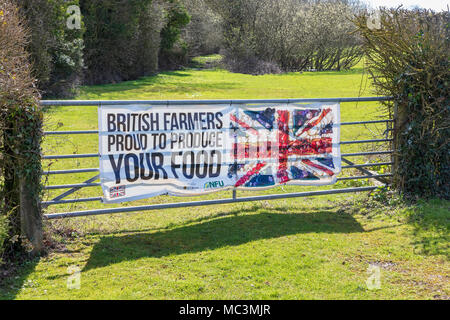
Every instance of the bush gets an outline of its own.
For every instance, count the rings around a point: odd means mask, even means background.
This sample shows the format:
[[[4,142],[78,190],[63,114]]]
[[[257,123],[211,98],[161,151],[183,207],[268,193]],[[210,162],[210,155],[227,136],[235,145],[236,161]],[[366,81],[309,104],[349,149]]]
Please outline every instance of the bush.
[[[74,96],[81,82],[83,69],[83,49],[82,30],[70,30],[66,25],[66,20],[68,17],[66,10],[71,5],[78,5],[78,0],[14,0],[21,10],[26,19],[26,23],[31,33],[31,37],[26,49],[30,52],[34,68],[34,75],[38,80],[37,85],[45,97],[55,97],[62,98]]]
[[[42,112],[38,103],[39,96],[35,86],[35,81],[30,74],[31,66],[29,62],[29,56],[24,49],[28,43],[28,33],[23,29],[24,21],[19,15],[17,9],[10,0],[0,0],[0,176],[0,213],[3,224],[7,216],[9,222],[8,239],[18,239],[19,241],[7,241],[9,251],[21,249],[19,237],[22,233],[30,239],[37,250],[41,251],[42,233],[33,233],[38,229],[28,229],[28,226],[33,225],[39,229],[42,225],[40,206],[41,184],[41,151],[40,147],[42,136]],[[29,219],[34,220],[34,224],[29,224]],[[24,212],[25,208],[33,210]]]
[[[255,75],[274,74],[278,74],[283,72],[278,65],[273,62],[269,62],[261,60],[256,57],[250,52],[245,53],[241,52],[237,58],[235,55],[235,51],[225,50],[222,51],[223,59],[223,64],[227,70],[231,72],[249,74]]]
[[[159,34],[162,27],[162,11],[159,12],[161,16],[156,15],[152,12],[158,7],[152,5],[152,0],[141,1],[93,0],[81,0],[80,4],[86,30],[84,38],[85,44],[84,56],[87,68],[85,75],[85,83],[90,84],[113,83],[133,79],[143,74],[155,72],[157,68],[157,57],[154,50],[159,50]],[[148,61],[140,67],[138,62]]]
[[[129,1],[107,0],[79,0],[86,30],[84,38],[85,44],[84,56],[87,68],[85,75],[85,83],[93,84],[111,83],[135,79],[139,77],[155,73],[159,67],[170,68],[186,62],[186,50],[179,38],[181,30],[189,21],[189,16],[181,3],[177,0],[158,1],[154,0]]]
[[[183,4],[191,17],[190,22],[184,29],[181,39],[186,42],[189,56],[191,57],[207,55],[219,53],[223,43],[222,21],[219,15],[218,15],[206,4],[205,0],[183,0]]]
[[[396,152],[394,158],[394,186],[411,198],[440,196],[446,199],[450,198],[450,146],[449,142],[450,132],[450,92],[448,88],[450,81],[450,40],[449,35],[450,15],[449,11],[438,13],[425,10],[398,10],[382,10],[380,14],[380,27],[375,28],[368,24],[369,14],[362,15],[355,21],[365,41],[365,51],[368,63],[368,69],[374,82],[378,94],[394,97],[394,102],[386,102],[387,112],[395,117],[394,140],[393,147]]]
[[[159,67],[162,70],[177,70],[182,68],[187,65],[189,61],[188,48],[186,43],[177,43],[169,50],[160,50]]]
[[[259,74],[264,73],[272,68],[276,71],[280,69],[284,71],[300,71],[311,68],[318,70],[338,70],[350,68],[359,61],[362,55],[361,45],[359,36],[351,31],[355,28],[350,19],[360,8],[358,2],[338,1],[328,1],[268,0],[235,0],[231,1],[213,0],[206,0],[209,4],[223,19],[224,45],[226,50],[225,63],[230,66],[239,66],[239,70],[246,73]],[[246,71],[249,67],[253,68],[266,67],[266,71],[254,69]]]
[[[178,0],[167,0],[167,3],[165,13],[166,24],[161,31],[161,40],[159,58],[159,67],[162,69],[177,69],[181,66],[186,65],[188,61],[187,52],[187,44],[183,41],[180,42],[181,29],[189,23],[190,17],[182,3]]]
[[[351,20],[361,9],[357,2],[353,5],[343,1],[325,1],[318,2],[314,5],[306,8],[304,17],[305,25],[303,28],[306,32],[304,36],[309,45],[299,49],[304,51],[303,56],[310,56],[308,67],[318,70],[341,70],[350,68],[360,61],[363,53],[362,48],[362,42],[360,36],[354,32],[354,26]]]
[[[160,33],[165,23],[163,6],[159,2],[154,1],[144,8],[146,9],[139,14],[139,22],[137,46],[138,53],[135,66],[138,69],[135,71],[136,77],[149,75],[155,73],[158,69],[158,58],[160,47],[161,37]]]

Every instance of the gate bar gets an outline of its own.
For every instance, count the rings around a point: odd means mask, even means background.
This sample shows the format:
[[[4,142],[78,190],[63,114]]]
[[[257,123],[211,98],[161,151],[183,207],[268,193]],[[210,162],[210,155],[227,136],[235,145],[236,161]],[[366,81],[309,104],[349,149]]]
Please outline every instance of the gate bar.
[[[392,165],[395,163],[391,162],[380,162],[378,163],[373,163],[359,164],[355,164],[343,166],[340,168],[344,169],[357,168],[372,167],[388,165]]]
[[[79,131],[46,131],[45,130],[44,135],[64,135],[83,134],[99,134],[99,130],[81,130]],[[341,126],[346,125],[351,125],[368,124],[389,123],[394,121],[391,119],[387,119],[385,120],[377,120],[363,121],[345,122],[341,122],[340,124]]]
[[[364,167],[356,165],[356,164],[349,160],[344,157],[341,157],[341,160],[345,163],[349,164],[350,166],[354,166],[355,169],[365,174],[373,176],[378,176],[373,178],[379,182],[377,183],[387,184],[388,182],[387,180],[382,177],[380,177],[380,175],[376,173],[366,169]],[[389,175],[392,176],[392,174]]]
[[[82,187],[77,186],[59,195],[52,199],[52,201],[58,201],[63,199],[81,189]],[[90,178],[83,183],[91,183],[99,179],[99,177],[101,176],[97,175],[91,178]],[[44,188],[45,190],[45,187]]]
[[[67,204],[85,202],[102,201],[102,199],[104,198],[100,197],[93,197],[89,198],[81,198],[77,199],[57,200],[53,200],[40,202],[43,204],[41,205],[47,206],[61,204]]]
[[[102,201],[103,197],[92,197],[90,198],[69,199],[65,200],[59,200],[43,201],[42,204],[46,206],[62,204],[67,204],[85,202],[89,202]],[[341,178],[341,180],[352,180],[356,178],[356,179],[359,177],[344,177],[346,178]],[[233,189],[233,194],[232,192],[233,199],[236,199],[236,189]],[[388,174],[385,176],[393,176],[389,174]],[[368,179],[372,176],[367,176]]]
[[[388,150],[390,151],[381,151],[365,152],[349,153],[345,153],[341,154],[341,157],[350,157],[363,156],[380,155],[388,154],[392,154],[395,152],[392,150]]]
[[[97,130],[80,130],[76,131],[44,131],[44,135],[63,135],[68,134],[66,135],[79,134],[99,134],[99,131]]]
[[[364,140],[346,141],[342,141],[338,144],[343,145],[351,144],[368,143],[385,142],[389,142],[394,140],[392,139],[372,139],[368,140]]]
[[[97,153],[98,154],[82,154],[60,155],[55,155],[43,156],[42,158],[43,160],[64,159],[90,158],[93,158],[101,156]],[[346,153],[340,155],[342,156],[358,156],[371,155],[390,154],[394,152],[391,150],[389,151],[380,151],[370,152],[350,153]],[[393,140],[391,139],[381,139],[377,140],[373,140],[372,142],[384,142]],[[355,143],[357,142],[352,142],[348,143],[343,143],[346,144],[350,144]],[[361,141],[364,142],[368,142],[366,141]]]
[[[98,172],[101,170],[98,168],[89,168],[87,169],[77,169],[65,170],[47,171],[43,172],[43,175],[48,175],[67,174],[87,173],[94,172]],[[356,164],[344,166],[340,167],[343,169],[355,168],[368,167],[376,166],[391,165],[394,163],[392,162],[376,162],[374,163]]]
[[[86,158],[90,158],[99,157],[99,156],[98,152],[97,154],[81,154],[63,155],[56,155],[42,156],[42,159],[45,160],[63,159],[67,159]]]
[[[45,186],[44,185],[44,189],[47,190],[62,189],[73,188],[94,187],[102,186],[101,185],[101,183],[80,183],[78,184],[57,185]],[[393,175],[391,174],[377,174],[379,175],[358,176],[354,176],[338,178],[337,177],[337,181],[364,179],[387,177],[389,177]],[[98,180],[98,175],[97,178]]]
[[[374,186],[366,187],[349,188],[329,190],[303,192],[295,193],[281,194],[257,196],[221,199],[189,202],[185,202],[164,204],[158,204],[143,206],[125,207],[119,208],[101,209],[50,214],[43,215],[48,219],[58,219],[71,217],[90,216],[96,215],[120,213],[142,211],[156,210],[176,208],[213,205],[246,202],[255,201],[272,200],[290,198],[325,195],[332,194],[337,194],[353,192],[358,192],[373,191],[379,187]]]
[[[66,174],[85,173],[98,172],[101,170],[98,168],[88,168],[86,169],[77,169],[63,170],[47,171],[43,172],[43,175],[49,175]]]
[[[77,184],[58,185],[56,185],[44,186],[44,190],[64,189],[72,188],[76,188],[93,187],[101,186],[101,184],[99,183],[79,183]],[[96,180],[98,180],[98,175],[97,178]]]
[[[287,104],[294,103],[339,102],[337,103],[346,102],[366,102],[385,101],[392,100],[392,97],[352,97],[348,98],[316,98],[282,99],[248,99],[226,100],[43,100],[39,102],[43,106],[100,106],[98,105],[107,106],[115,105],[134,104],[170,105],[188,105],[196,104],[200,105],[211,104],[246,104],[277,103],[283,103]]]

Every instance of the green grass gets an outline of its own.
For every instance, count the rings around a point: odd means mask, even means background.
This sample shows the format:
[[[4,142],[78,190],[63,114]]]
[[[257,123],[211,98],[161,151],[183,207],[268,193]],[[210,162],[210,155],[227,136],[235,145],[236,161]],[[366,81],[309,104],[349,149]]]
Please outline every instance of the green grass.
[[[363,90],[367,80],[362,75],[362,67],[359,65],[353,69],[341,72],[311,72],[256,76],[230,73],[221,69],[210,69],[204,70],[190,69],[179,71],[162,72],[157,75],[123,83],[85,87],[78,99],[119,99],[123,100],[132,99],[159,99],[163,100],[172,99],[242,99],[251,98],[255,99],[274,98],[303,98],[336,97],[349,97],[373,95],[368,88]],[[204,63],[204,59],[199,59],[198,63]],[[359,89],[362,82],[363,88]]]
[[[350,194],[181,209],[175,209],[72,219],[47,223],[46,227],[54,232],[55,248],[45,257],[25,263],[14,277],[7,278],[0,286],[0,299],[323,299],[434,299],[449,298],[448,202],[438,200],[407,206],[400,202],[382,206],[364,194],[354,195]],[[233,74],[220,69],[174,71],[119,84],[85,87],[77,99],[208,99],[332,97],[372,96],[363,76],[361,66],[348,71],[256,76]],[[47,130],[81,130],[98,128],[96,107],[57,107],[46,110]],[[48,154],[97,153],[98,140],[95,136],[82,135],[74,137],[46,137],[44,151]],[[377,119],[383,116],[376,103],[342,103],[342,121],[349,121]],[[342,140],[371,138],[384,131],[384,125],[343,127]],[[52,169],[98,167],[98,159],[79,159],[45,163]],[[124,204],[133,205],[229,197],[231,193],[221,192],[201,197],[181,198],[161,197]],[[381,266],[381,290],[368,290],[365,283],[369,264]],[[119,206],[94,203],[48,207],[47,212],[57,212]],[[61,184],[83,182],[94,174],[50,176],[49,184]],[[81,268],[81,289],[67,290],[68,266]],[[320,188],[292,186],[254,193],[239,191],[239,195],[315,190]],[[71,197],[100,196],[100,188],[85,188]],[[366,185],[368,181],[341,182],[321,189]],[[343,145],[343,153],[369,149],[367,145]],[[203,64],[218,57],[198,58],[196,63]],[[355,162],[384,160],[358,157]],[[348,169],[343,175],[358,174]],[[57,191],[46,194],[50,199]],[[380,172],[388,168],[378,168]]]
[[[360,195],[344,201],[347,196],[315,198],[205,207],[187,210],[167,210],[143,214],[128,214],[91,218],[80,218],[58,223],[78,231],[63,241],[67,247],[24,267],[18,278],[7,281],[0,293],[0,298],[35,299],[323,299],[419,299],[448,298],[449,292],[448,235],[409,222],[410,216],[425,215],[430,224],[440,225],[441,215],[450,209],[448,202],[437,201],[425,203],[418,207],[375,207],[360,212],[358,208],[367,206],[367,197]],[[367,270],[370,263],[381,267],[381,289],[368,291],[365,283],[368,277]],[[78,266],[81,270],[81,289],[68,290],[66,286],[69,266]],[[385,210],[394,211],[384,215]],[[429,248],[424,251],[424,243]],[[448,216],[444,222],[448,225]]]

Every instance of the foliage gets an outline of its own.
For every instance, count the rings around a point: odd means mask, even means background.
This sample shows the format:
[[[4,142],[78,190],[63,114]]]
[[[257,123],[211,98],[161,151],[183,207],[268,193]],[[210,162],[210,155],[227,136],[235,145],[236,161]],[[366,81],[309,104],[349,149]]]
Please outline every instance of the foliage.
[[[34,75],[38,81],[38,87],[43,93],[45,97],[69,97],[74,95],[81,82],[83,67],[83,41],[82,39],[83,31],[75,29],[71,31],[66,25],[66,20],[68,17],[66,10],[71,5],[78,5],[79,0],[14,0],[21,10],[26,19],[26,23],[31,33],[31,37],[26,49],[30,52],[33,65]]]
[[[134,68],[136,68],[136,72],[133,78],[153,74],[158,70],[160,45],[161,37],[160,33],[165,23],[164,12],[164,8],[161,2],[153,1],[139,14],[139,21],[138,19],[139,30],[137,43],[138,51],[137,59]]]
[[[161,31],[161,39],[159,57],[159,65],[161,69],[176,69],[187,63],[187,54],[188,50],[186,42],[180,42],[181,29],[187,25],[190,21],[190,17],[182,3],[178,0],[167,0],[166,14],[166,24]]]
[[[320,1],[306,10],[306,26],[306,34],[303,38],[308,41],[310,45],[306,50],[305,56],[311,55],[310,62],[310,67],[316,70],[344,70],[349,68],[359,61],[362,56],[361,40],[358,34],[352,32],[354,27],[350,19],[361,10],[361,6],[357,1],[353,2],[343,1]]]
[[[168,50],[172,49],[176,42],[179,40],[180,36],[181,28],[187,25],[190,21],[190,17],[182,3],[176,0],[168,0],[168,7],[166,11],[166,15],[167,23],[161,31],[161,50]]]
[[[84,56],[87,68],[85,75],[85,83],[93,84],[111,83],[135,79],[139,77],[155,73],[159,67],[166,68],[185,63],[186,57],[186,48],[180,41],[181,28],[189,22],[189,16],[179,0],[136,0],[130,1],[106,0],[81,0],[80,3],[86,30],[84,38],[85,42]]]
[[[150,0],[121,1],[113,0],[81,0],[80,4],[86,30],[84,38],[85,42],[84,56],[87,68],[85,75],[85,82],[89,84],[117,82],[136,78],[145,74],[151,74],[157,70],[157,55],[160,40],[159,35],[160,31],[163,26],[163,14],[158,5]]]
[[[23,229],[21,225],[20,207],[23,203],[20,188],[26,186],[27,192],[26,196],[31,199],[35,206],[33,211],[36,215],[36,219],[40,220],[40,212],[39,201],[41,193],[41,164],[42,112],[38,103],[38,93],[35,87],[35,81],[30,74],[31,66],[25,48],[29,39],[27,31],[23,27],[23,21],[14,5],[8,0],[0,0],[0,176],[0,198],[1,214],[4,218],[8,214],[9,226],[9,239],[17,240]],[[16,249],[20,247],[20,241],[6,241],[10,245],[7,249]]]
[[[207,5],[206,0],[182,0],[185,7],[191,17],[190,23],[186,26],[182,32],[182,40],[187,43],[189,56],[196,56],[207,55],[219,52],[222,46],[223,40],[222,21],[219,15],[217,14]]]
[[[367,23],[368,15],[361,15],[355,21],[365,41],[365,51],[368,63],[368,68],[378,94],[393,97],[396,103],[386,103],[388,114],[395,114],[396,120],[393,146],[396,151],[394,173],[394,186],[410,197],[436,197],[450,198],[450,146],[449,142],[450,132],[450,92],[448,88],[450,80],[450,44],[449,31],[450,15],[449,11],[437,13],[425,10],[408,11],[400,8],[396,10],[381,10],[381,25],[379,29],[369,28]]]
[[[210,5],[223,19],[225,63],[231,71],[255,74],[272,73],[279,71],[301,71],[306,69],[327,70],[335,70],[348,69],[360,60],[362,54],[359,36],[350,32],[355,28],[349,19],[361,8],[358,2],[336,1],[328,1],[268,0],[242,0],[234,1],[206,0]]]
[[[192,57],[190,66],[194,68],[209,69],[213,69],[218,68],[221,66],[222,56],[219,54],[210,54],[212,55],[198,56],[193,58]]]

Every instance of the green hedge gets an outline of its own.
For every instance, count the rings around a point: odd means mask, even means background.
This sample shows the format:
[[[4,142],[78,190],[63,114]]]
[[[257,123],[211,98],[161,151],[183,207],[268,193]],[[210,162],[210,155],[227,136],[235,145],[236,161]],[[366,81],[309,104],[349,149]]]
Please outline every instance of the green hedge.
[[[159,67],[162,69],[176,69],[187,64],[188,48],[186,43],[180,40],[181,29],[189,23],[191,18],[183,4],[177,0],[167,0],[167,7],[165,16],[166,24],[161,31],[161,39],[159,57]]]
[[[170,68],[172,64],[185,63],[186,53],[181,45],[176,46],[180,41],[181,28],[189,22],[189,16],[179,0],[167,0],[163,1],[141,0],[126,1],[110,0],[80,0],[81,9],[86,30],[84,37],[85,44],[84,55],[87,69],[85,73],[85,83],[92,84],[111,83],[134,79],[157,72],[158,68]]]
[[[187,63],[187,51],[180,38],[181,30],[189,21],[190,17],[180,0],[132,0],[128,1],[114,0],[12,0],[21,10],[31,35],[27,48],[33,65],[33,74],[37,79],[37,85],[44,98],[64,98],[74,96],[83,81],[87,84],[111,83],[134,79],[157,72],[159,67],[165,69]],[[67,28],[68,15],[67,8],[72,5],[80,6],[82,17],[82,29],[72,29]]]
[[[86,84],[93,84],[117,82],[133,79],[139,76],[157,71],[157,62],[160,38],[159,34],[162,27],[163,11],[156,5],[152,4],[152,0],[130,1],[104,0],[80,0],[81,8],[86,29],[84,54],[87,67],[85,78]]]
[[[31,66],[28,55],[25,49],[30,35],[24,27],[24,20],[11,0],[0,0],[0,138],[0,193],[1,241],[8,254],[22,249],[20,235],[24,235],[33,241],[37,250],[41,249],[41,235],[30,236],[28,226],[41,226],[42,219],[39,203],[41,192],[41,151],[42,127],[43,115],[38,103],[39,95],[34,85],[36,80],[31,76]],[[8,220],[6,239],[16,238],[18,241],[5,241],[5,230],[6,216]],[[34,224],[27,224],[26,219],[36,219]],[[20,209],[26,210],[27,215],[21,215]]]
[[[67,28],[66,21],[69,16],[66,11],[70,5],[79,5],[79,0],[14,0],[26,19],[27,26],[31,33],[31,37],[27,48],[30,54],[33,65],[34,75],[38,81],[38,87],[42,92],[44,97],[68,97],[73,96],[81,82],[83,69],[83,30],[71,29]]]
[[[386,104],[388,113],[395,118],[394,143],[394,186],[410,198],[425,197],[435,197],[450,198],[450,126],[450,92],[449,88],[450,78],[450,11],[438,13],[425,10],[412,10],[399,9],[395,10],[382,10],[380,14],[379,28],[367,23],[368,15],[361,16],[355,21],[365,40],[365,51],[368,63],[368,69],[374,82],[378,94],[393,97],[394,101]]]

